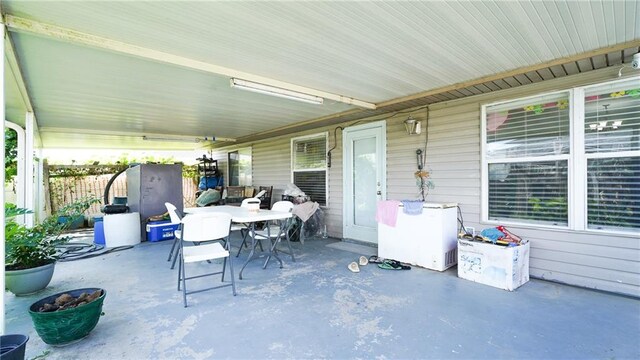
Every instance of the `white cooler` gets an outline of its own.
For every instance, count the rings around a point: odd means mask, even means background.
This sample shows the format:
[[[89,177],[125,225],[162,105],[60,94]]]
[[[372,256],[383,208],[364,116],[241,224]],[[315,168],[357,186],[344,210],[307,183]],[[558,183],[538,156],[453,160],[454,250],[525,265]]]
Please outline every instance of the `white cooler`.
[[[129,246],[139,244],[141,240],[140,215],[137,211],[132,213],[112,214],[103,216],[105,241],[105,247]]]

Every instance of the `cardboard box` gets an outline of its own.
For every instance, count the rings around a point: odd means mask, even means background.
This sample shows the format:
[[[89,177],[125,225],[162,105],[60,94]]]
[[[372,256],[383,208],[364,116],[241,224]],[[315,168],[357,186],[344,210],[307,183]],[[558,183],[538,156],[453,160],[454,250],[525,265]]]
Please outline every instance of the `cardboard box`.
[[[528,242],[520,246],[508,247],[481,242],[458,239],[458,276],[461,278],[511,291],[529,281],[529,257],[530,245]]]
[[[174,231],[178,229],[179,224],[171,224],[170,221],[159,221],[155,222],[150,222],[146,227],[147,240],[151,242],[173,239],[175,238]]]

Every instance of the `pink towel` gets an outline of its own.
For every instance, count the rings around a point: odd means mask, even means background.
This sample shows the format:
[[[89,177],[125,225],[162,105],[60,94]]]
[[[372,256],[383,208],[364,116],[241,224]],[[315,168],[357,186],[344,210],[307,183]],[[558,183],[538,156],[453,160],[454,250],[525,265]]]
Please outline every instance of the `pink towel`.
[[[398,209],[401,202],[396,200],[387,200],[385,201],[378,201],[377,205],[377,209],[375,218],[377,222],[393,227],[396,227]]]

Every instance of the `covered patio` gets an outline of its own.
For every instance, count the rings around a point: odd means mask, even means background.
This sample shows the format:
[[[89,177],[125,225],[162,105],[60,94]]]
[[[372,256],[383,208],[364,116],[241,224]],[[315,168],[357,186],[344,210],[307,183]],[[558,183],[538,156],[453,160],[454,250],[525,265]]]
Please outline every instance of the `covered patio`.
[[[513,293],[458,278],[455,268],[442,272],[415,267],[408,271],[380,269],[373,264],[361,267],[360,273],[351,273],[346,265],[360,256],[376,254],[375,248],[329,239],[312,238],[303,244],[295,243],[296,262],[285,256],[283,270],[274,261],[263,271],[261,261],[254,261],[247,267],[244,280],[237,281],[238,295],[233,297],[228,287],[189,296],[189,308],[182,307],[181,292],[176,290],[176,272],[166,260],[171,241],[144,243],[131,249],[88,259],[59,263],[53,281],[46,291],[32,296],[18,297],[7,294],[5,312],[8,332],[29,334],[26,359],[46,354],[46,359],[191,359],[227,358],[246,359],[323,358],[388,359],[430,359],[435,358],[482,359],[637,359],[640,354],[637,341],[640,330],[640,304],[636,299],[533,279]],[[100,287],[107,291],[101,319],[95,329],[81,342],[63,347],[48,347],[35,333],[26,310],[31,303],[49,294],[82,287]],[[237,267],[244,259],[245,253],[234,259]],[[202,263],[200,269],[220,265]],[[235,237],[231,242],[238,246],[241,240]]]
[[[272,261],[264,271],[259,260],[249,263],[234,298],[228,288],[192,295],[186,310],[176,286],[176,272],[166,260],[171,242],[143,242],[133,248],[87,259],[57,263],[53,282],[44,292],[20,298],[4,293],[4,333],[29,333],[28,359],[321,358],[577,358],[639,359],[640,309],[640,136],[640,1],[327,2],[139,2],[25,1],[5,0],[0,3],[3,35],[2,112],[5,126],[18,132],[17,206],[35,210],[20,221],[33,226],[50,214],[43,176],[42,149],[66,149],[77,153],[90,149],[199,150],[217,163],[226,186],[269,187],[278,201],[291,183],[307,188],[324,212],[328,239],[315,237],[294,245],[297,263],[286,257],[282,270]],[[477,230],[504,225],[530,243],[530,281],[512,293],[458,278],[455,266],[441,273],[415,266],[409,271],[383,270],[370,263],[354,274],[346,266],[361,255],[377,255],[378,235],[374,214],[377,201],[409,199],[456,206],[458,223]],[[86,286],[106,289],[105,314],[93,332],[81,342],[64,347],[49,347],[36,335],[26,310],[30,304],[46,295]],[[360,154],[367,166],[360,172],[353,166],[358,139],[375,149]],[[426,239],[431,229],[419,224],[405,233]],[[244,160],[244,177],[237,176],[240,159]],[[243,255],[233,261],[242,265]]]

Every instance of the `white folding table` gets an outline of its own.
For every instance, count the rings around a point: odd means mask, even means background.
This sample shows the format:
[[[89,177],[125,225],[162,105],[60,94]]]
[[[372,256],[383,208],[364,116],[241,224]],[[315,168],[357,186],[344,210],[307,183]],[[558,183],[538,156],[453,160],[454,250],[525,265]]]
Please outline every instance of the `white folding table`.
[[[256,241],[255,234],[255,223],[257,222],[275,220],[281,220],[293,217],[291,212],[285,212],[262,209],[258,211],[251,211],[246,208],[234,206],[224,205],[222,206],[198,207],[184,208],[183,212],[186,214],[190,214],[212,212],[223,212],[232,216],[232,222],[239,223],[250,224],[250,229],[252,241],[251,251],[239,274],[239,278],[242,279],[242,273],[247,264],[254,258]],[[265,269],[269,259],[273,256],[280,262],[280,268],[283,268],[283,261],[278,257],[277,252],[273,252],[270,247],[269,255],[264,265]]]

